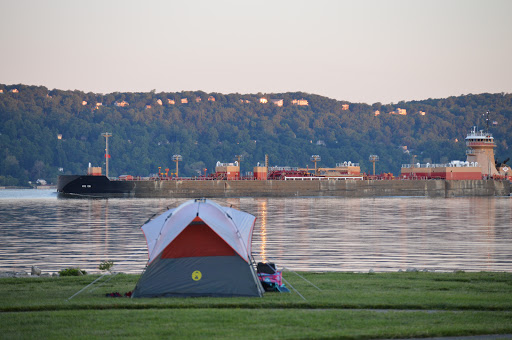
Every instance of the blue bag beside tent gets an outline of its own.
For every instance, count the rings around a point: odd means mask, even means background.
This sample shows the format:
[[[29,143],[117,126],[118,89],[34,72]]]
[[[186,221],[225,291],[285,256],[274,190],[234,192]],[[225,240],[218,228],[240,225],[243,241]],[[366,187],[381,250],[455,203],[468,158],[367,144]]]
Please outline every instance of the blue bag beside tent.
[[[259,262],[257,265],[257,273],[258,277],[265,291],[272,292],[290,292],[288,288],[282,283],[282,272],[277,270],[275,264],[270,262]]]

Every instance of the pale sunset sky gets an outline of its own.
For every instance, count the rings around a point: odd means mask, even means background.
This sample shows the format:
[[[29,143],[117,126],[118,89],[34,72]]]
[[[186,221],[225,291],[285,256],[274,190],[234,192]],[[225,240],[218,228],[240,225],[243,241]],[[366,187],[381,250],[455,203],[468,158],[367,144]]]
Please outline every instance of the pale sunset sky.
[[[178,92],[187,90],[226,93],[262,93],[303,91],[350,102],[385,103],[491,92],[512,92],[512,1],[502,0],[477,1],[473,0],[320,1],[211,1],[138,1],[0,0],[0,84],[44,85],[50,89],[75,90],[100,93],[121,92]]]

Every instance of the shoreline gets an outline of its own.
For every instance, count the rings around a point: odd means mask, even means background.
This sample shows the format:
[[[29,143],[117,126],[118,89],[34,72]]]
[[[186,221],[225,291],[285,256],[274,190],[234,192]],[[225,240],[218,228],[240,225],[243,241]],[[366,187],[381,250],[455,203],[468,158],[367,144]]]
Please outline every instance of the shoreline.
[[[0,190],[28,190],[32,189],[37,190],[56,190],[58,186],[54,185],[46,185],[44,186],[25,187],[13,186],[0,186]]]
[[[512,274],[512,272],[502,271],[469,271],[461,269],[449,270],[443,271],[439,270],[419,269],[412,267],[404,270],[400,269],[393,271],[375,271],[372,269],[365,271],[296,271],[285,268],[279,269],[280,271],[293,273],[298,272],[308,274],[353,274],[360,275],[358,274],[377,275],[382,274],[386,275],[396,273],[418,273],[441,274],[462,274],[466,273],[471,274],[479,273],[494,274]],[[42,272],[37,266],[35,271],[39,270],[39,274],[34,274],[34,268],[30,273],[24,270],[14,271],[0,271],[0,279],[11,278],[35,278],[56,277],[60,277],[59,272]],[[138,273],[129,273],[113,271],[110,274],[120,274],[130,276],[137,276],[143,273],[143,269]],[[78,276],[92,276],[90,277],[107,274],[105,272],[95,271]],[[72,267],[62,268],[67,269]]]

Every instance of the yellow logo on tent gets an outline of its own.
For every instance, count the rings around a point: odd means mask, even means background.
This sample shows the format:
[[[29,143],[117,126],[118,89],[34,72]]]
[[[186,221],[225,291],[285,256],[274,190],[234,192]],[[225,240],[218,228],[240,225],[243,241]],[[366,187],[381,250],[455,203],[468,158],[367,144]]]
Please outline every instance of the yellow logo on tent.
[[[192,278],[194,281],[198,281],[201,280],[202,276],[202,273],[199,271],[197,270],[192,273]]]

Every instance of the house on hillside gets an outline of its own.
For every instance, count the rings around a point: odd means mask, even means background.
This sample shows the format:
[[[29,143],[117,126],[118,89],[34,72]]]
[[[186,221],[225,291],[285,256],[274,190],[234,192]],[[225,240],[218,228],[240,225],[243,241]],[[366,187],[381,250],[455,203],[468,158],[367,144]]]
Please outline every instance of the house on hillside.
[[[396,110],[398,115],[407,115],[407,113],[406,109],[397,108],[397,110]]]
[[[268,100],[265,98],[263,97],[259,99],[259,102],[263,104],[268,103]]]
[[[158,105],[162,106],[163,104],[162,100],[160,99],[159,99],[156,101]]]
[[[297,100],[295,99],[291,101],[292,106],[293,105],[302,106],[308,106],[309,104],[307,100],[303,99]]]
[[[188,102],[188,98],[182,98],[181,101],[182,104],[187,104]]]
[[[124,101],[118,102],[120,101],[115,102],[115,104],[113,104],[117,107],[124,107],[129,106],[129,103],[123,100]]]
[[[271,102],[275,105],[281,107],[283,106],[283,99],[271,99]]]
[[[344,111],[349,110],[349,104],[342,104],[342,110]]]
[[[171,99],[168,99],[168,104],[171,105],[175,105],[175,100]]]
[[[406,109],[397,108],[396,110],[389,112],[389,114],[394,115],[407,115],[407,113]]]
[[[213,96],[209,96],[208,98],[208,102],[209,101],[215,102],[215,98]]]

